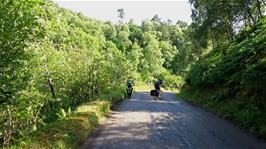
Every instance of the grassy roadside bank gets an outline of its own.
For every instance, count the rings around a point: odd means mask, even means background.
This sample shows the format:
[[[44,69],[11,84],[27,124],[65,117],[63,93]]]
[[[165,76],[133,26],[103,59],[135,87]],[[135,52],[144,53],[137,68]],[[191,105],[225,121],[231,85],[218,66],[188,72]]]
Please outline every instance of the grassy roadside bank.
[[[247,129],[251,132],[257,134],[259,137],[266,138],[266,114],[265,116],[266,111],[259,108],[259,107],[252,103],[247,99],[242,99],[241,97],[241,100],[234,98],[236,99],[223,99],[221,100],[218,98],[221,93],[222,92],[218,90],[208,89],[202,90],[204,89],[182,89],[178,94],[178,96],[182,98],[184,100],[201,107],[218,115],[223,118],[227,119],[233,122],[233,123],[241,128]]]
[[[81,105],[75,110],[71,111],[66,110],[66,111],[62,110],[58,115],[60,115],[58,120],[48,124],[44,124],[42,127],[38,127],[37,130],[29,135],[23,137],[16,140],[9,148],[18,149],[16,148],[29,149],[27,148],[37,149],[41,148],[42,149],[54,148],[59,149],[69,149],[76,148],[82,144],[88,137],[102,120],[104,120],[104,116],[111,110],[109,109],[115,108],[124,99],[123,94],[123,89],[113,92],[107,95],[103,96],[98,99],[94,101],[89,101]],[[135,91],[145,91],[153,89],[153,85],[140,82],[137,82],[134,88]],[[167,89],[162,90],[167,91],[171,91]]]
[[[40,128],[29,136],[24,137],[19,140],[17,140],[19,143],[9,147],[11,148],[16,148],[29,149],[27,148],[37,149],[41,148],[42,149],[54,148],[59,149],[69,149],[76,148],[82,144],[92,132],[95,128],[104,118],[104,117],[109,111],[112,106],[121,102],[123,98],[122,94],[115,94],[110,97],[106,101],[106,98],[100,99],[86,103],[85,103],[80,106],[74,111],[62,111],[60,114],[61,119],[52,123],[47,124]]]

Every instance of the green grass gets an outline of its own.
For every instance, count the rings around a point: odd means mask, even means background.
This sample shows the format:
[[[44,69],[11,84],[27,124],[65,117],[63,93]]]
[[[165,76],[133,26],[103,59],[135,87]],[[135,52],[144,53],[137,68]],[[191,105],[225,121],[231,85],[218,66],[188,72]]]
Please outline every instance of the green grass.
[[[102,119],[105,114],[109,111],[111,104],[109,101],[103,100],[96,100],[96,101],[85,104],[78,107],[76,111],[70,116],[58,121],[49,124],[41,128],[30,136],[26,136],[22,139],[17,142],[21,142],[14,146],[9,147],[11,148],[38,148],[47,149],[45,148],[68,149],[76,148],[79,146],[86,140],[89,135],[97,125]]]
[[[234,124],[239,126],[239,127],[247,129],[252,132],[255,133],[264,138],[266,138],[266,112],[264,109],[260,109],[255,103],[253,103],[248,99],[246,99],[238,97],[233,98],[221,99],[219,97],[221,92],[224,92],[220,90],[208,89],[188,89],[184,90],[181,90],[181,92],[177,94],[183,99],[194,104],[202,107],[206,109],[219,115],[219,116],[232,121]]]
[[[61,110],[59,114],[59,119],[47,124],[45,124],[37,128],[38,129],[34,132],[14,140],[16,140],[7,148],[15,149],[19,148],[20,149],[53,149],[72,149],[77,148],[83,144],[91,133],[92,133],[95,128],[101,121],[105,119],[105,115],[109,112],[111,107],[124,100],[123,93],[123,87],[117,87],[116,89],[112,89],[113,91],[107,94],[98,97],[98,100],[90,101],[79,106],[73,111],[69,110]]]

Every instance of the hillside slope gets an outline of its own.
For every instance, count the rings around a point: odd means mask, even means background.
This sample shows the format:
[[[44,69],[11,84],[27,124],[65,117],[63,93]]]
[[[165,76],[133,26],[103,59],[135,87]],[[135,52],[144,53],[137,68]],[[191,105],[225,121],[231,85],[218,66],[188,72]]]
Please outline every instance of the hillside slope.
[[[181,95],[196,103],[204,106],[215,111],[223,116],[236,121],[242,127],[247,128],[264,136],[266,136],[266,99],[265,101],[266,93],[266,19],[264,18],[253,28],[247,31],[240,33],[236,40],[228,46],[220,48],[214,49],[195,64],[187,75],[186,82],[181,91]]]

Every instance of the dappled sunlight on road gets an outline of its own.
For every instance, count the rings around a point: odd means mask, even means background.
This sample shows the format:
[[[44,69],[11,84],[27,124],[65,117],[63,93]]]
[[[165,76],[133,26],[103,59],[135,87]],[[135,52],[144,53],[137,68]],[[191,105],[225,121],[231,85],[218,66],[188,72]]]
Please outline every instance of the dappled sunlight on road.
[[[117,110],[111,112],[106,123],[99,128],[96,135],[87,141],[82,148],[117,149],[147,149],[152,148],[156,149],[193,148],[233,148],[231,149],[240,148],[263,148],[266,144],[262,141],[257,139],[253,136],[237,128],[230,123],[221,119],[210,113],[176,99],[176,94],[171,92],[165,92],[164,95],[163,100],[152,100],[152,98],[147,91],[142,91],[134,94],[131,99],[127,99],[121,104]]]

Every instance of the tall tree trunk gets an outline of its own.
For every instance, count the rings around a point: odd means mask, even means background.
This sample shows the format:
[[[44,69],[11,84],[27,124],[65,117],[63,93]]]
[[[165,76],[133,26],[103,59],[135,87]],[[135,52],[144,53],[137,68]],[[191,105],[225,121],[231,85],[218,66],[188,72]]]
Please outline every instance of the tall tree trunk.
[[[256,5],[258,13],[258,17],[261,18],[262,16],[261,6],[261,2],[259,0],[255,1],[257,2]]]
[[[249,24],[247,17],[248,19],[247,14],[244,10],[244,28],[247,29],[248,27],[249,25],[250,27],[250,22]],[[245,32],[245,37],[248,38],[248,34],[249,33]]]
[[[253,17],[251,11],[249,7],[247,11],[249,18],[249,20],[252,20],[253,24],[252,24],[253,26],[256,22],[255,18]]]
[[[211,32],[212,45],[213,49],[215,48],[215,41],[214,36]]]
[[[55,98],[56,95],[55,94],[54,86],[51,79],[48,79],[48,84],[50,88],[53,98]]]
[[[227,30],[228,38],[230,42],[233,40],[233,35],[234,37],[233,32],[232,30],[233,30],[231,26],[231,24],[228,20],[227,22]]]

